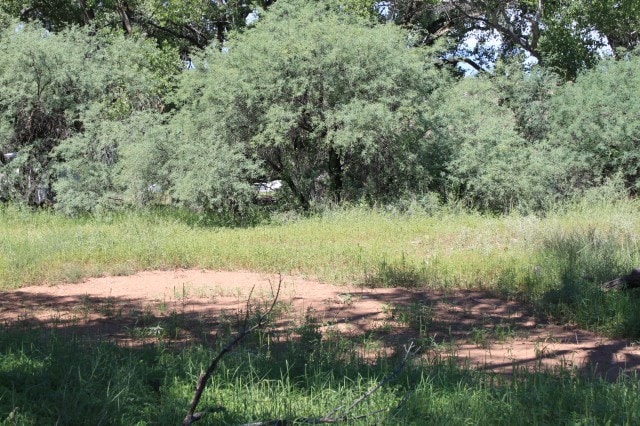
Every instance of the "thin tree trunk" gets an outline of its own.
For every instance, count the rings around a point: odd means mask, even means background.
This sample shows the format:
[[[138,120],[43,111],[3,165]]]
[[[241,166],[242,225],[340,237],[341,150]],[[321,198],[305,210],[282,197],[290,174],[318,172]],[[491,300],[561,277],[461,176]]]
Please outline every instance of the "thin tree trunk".
[[[129,35],[131,35],[133,31],[131,21],[129,16],[130,12],[129,8],[126,2],[118,1],[116,4],[117,10],[122,22],[125,32]]]
[[[331,182],[331,190],[335,198],[336,202],[340,203],[342,198],[343,184],[343,171],[341,162],[337,152],[332,146],[329,151],[329,166]]]

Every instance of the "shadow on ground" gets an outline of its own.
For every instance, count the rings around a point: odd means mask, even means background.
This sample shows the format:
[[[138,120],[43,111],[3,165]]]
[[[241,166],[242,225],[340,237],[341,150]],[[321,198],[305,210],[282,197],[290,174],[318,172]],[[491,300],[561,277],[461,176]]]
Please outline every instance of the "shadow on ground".
[[[440,359],[454,357],[461,363],[475,368],[510,375],[517,368],[536,369],[573,368],[586,375],[598,375],[614,381],[620,374],[632,374],[640,368],[640,350],[626,341],[607,340],[592,333],[565,326],[551,324],[518,302],[505,300],[481,291],[454,291],[383,288],[374,289],[337,287],[316,283],[313,289],[298,288],[282,293],[277,309],[278,314],[269,330],[273,342],[312,331],[324,336],[337,336],[365,349],[372,358],[393,354],[412,341],[419,345],[423,356]],[[193,342],[211,345],[222,336],[228,336],[244,318],[248,293],[205,295],[187,291],[132,297],[117,295],[93,294],[76,287],[67,294],[51,294],[45,287],[36,292],[19,290],[5,293],[0,305],[0,318],[6,327],[55,329],[63,334],[111,341],[121,345],[133,346],[159,342],[181,346]],[[270,300],[264,293],[253,298],[253,307],[265,306]]]

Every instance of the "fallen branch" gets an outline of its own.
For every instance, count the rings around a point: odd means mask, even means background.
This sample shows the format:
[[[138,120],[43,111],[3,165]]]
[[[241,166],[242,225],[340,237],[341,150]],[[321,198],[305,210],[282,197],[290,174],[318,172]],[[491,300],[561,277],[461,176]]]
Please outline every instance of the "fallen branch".
[[[255,324],[249,327],[249,318],[251,309],[250,304],[255,285],[251,290],[246,303],[246,311],[244,320],[239,332],[226,346],[224,346],[212,361],[206,371],[201,373],[197,381],[195,392],[186,416],[181,425],[188,426],[199,420],[204,416],[204,412],[196,412],[197,406],[201,398],[207,382],[217,367],[220,360],[247,336],[256,330],[262,328],[267,322],[278,300],[282,284],[282,276],[280,276],[276,292],[269,308],[265,313],[259,316]]]
[[[640,268],[634,268],[630,274],[616,278],[601,285],[601,287],[604,291],[619,290],[623,290],[636,288],[640,288]]]
[[[338,407],[326,416],[325,419],[331,419],[333,422],[346,420],[348,412],[362,402],[379,389],[398,375],[407,363],[409,356],[414,354],[417,350],[414,351],[414,344],[412,341],[408,347],[404,346],[405,352],[403,359],[397,368],[388,376],[374,387],[364,394],[350,405],[347,409],[342,409],[342,407]]]

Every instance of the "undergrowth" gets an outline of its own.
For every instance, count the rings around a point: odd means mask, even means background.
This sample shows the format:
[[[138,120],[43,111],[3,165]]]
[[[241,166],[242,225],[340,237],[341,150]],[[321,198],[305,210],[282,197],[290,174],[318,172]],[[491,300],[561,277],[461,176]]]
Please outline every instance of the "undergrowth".
[[[632,267],[640,265],[640,247],[636,236],[640,233],[640,204],[636,201],[585,198],[540,216],[526,215],[488,216],[455,208],[401,213],[379,209],[352,208],[331,210],[309,217],[275,215],[246,227],[225,227],[192,213],[164,210],[121,213],[99,217],[68,218],[45,211],[29,211],[10,206],[0,207],[0,288],[13,288],[31,284],[76,282],[90,276],[131,274],[143,269],[200,268],[295,273],[327,281],[377,287],[442,288],[471,288],[488,290],[524,301],[561,322],[569,322],[613,336],[640,337],[639,297],[634,291],[605,293],[600,290],[601,283],[628,272]]]
[[[105,340],[84,338],[41,328],[10,328],[0,331],[0,421],[4,424],[55,424],[176,425],[184,416],[197,378],[225,340],[220,339],[211,345],[192,344],[179,349],[164,342],[126,347]],[[350,413],[350,424],[485,424],[498,425],[527,424],[637,424],[640,420],[640,380],[624,377],[613,383],[574,374],[569,370],[528,372],[516,369],[508,376],[472,370],[440,358],[417,357],[398,376],[374,393]],[[201,424],[239,424],[277,419],[293,422],[301,418],[322,417],[336,408],[351,403],[389,375],[398,366],[398,356],[368,358],[348,339],[335,334],[318,338],[310,323],[306,333],[276,338],[267,331],[259,333],[225,358],[214,374],[204,394],[201,406],[207,413]]]
[[[225,227],[215,221],[177,212],[134,212],[102,217],[67,218],[45,211],[27,211],[9,206],[0,207],[0,288],[7,289],[33,284],[72,282],[106,274],[130,274],[143,269],[190,267],[296,273],[333,282],[383,287],[482,289],[522,301],[561,323],[569,322],[613,336],[640,338],[640,291],[603,292],[599,285],[640,265],[640,250],[636,237],[640,231],[639,203],[632,200],[595,202],[587,200],[538,216],[488,216],[452,209],[406,213],[358,208],[331,210],[312,217],[274,216],[244,227]],[[0,423],[9,424],[177,424],[183,418],[197,377],[225,339],[220,337],[176,347],[169,340],[178,338],[182,325],[179,316],[163,323],[143,322],[131,328],[128,338],[137,343],[127,347],[100,338],[75,335],[57,329],[4,326],[0,332]],[[510,377],[473,370],[438,357],[419,357],[355,411],[353,424],[640,424],[640,391],[638,378],[622,377],[614,384],[567,370],[551,372],[527,372],[515,369]],[[386,354],[370,342],[356,343],[336,333],[322,334],[311,312],[297,328],[276,338],[269,330],[257,334],[222,361],[204,395],[203,406],[209,412],[202,424],[238,424],[257,421],[321,416],[358,397],[389,374],[397,364],[397,356]],[[429,305],[414,304],[403,310],[389,305],[387,315],[420,331],[433,320]],[[475,341],[480,346],[488,338],[479,327]],[[508,337],[511,330],[498,328],[490,332]],[[111,305],[102,308],[118,316]]]

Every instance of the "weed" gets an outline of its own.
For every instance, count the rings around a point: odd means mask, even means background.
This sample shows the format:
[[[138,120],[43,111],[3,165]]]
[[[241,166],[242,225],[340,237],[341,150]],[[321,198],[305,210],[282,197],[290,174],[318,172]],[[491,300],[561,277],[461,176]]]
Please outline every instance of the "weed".
[[[382,259],[373,273],[365,272],[364,285],[371,287],[395,287],[414,288],[419,287],[424,280],[424,270],[409,263],[404,252],[403,252],[398,262],[390,262],[386,259]]]
[[[534,345],[534,351],[536,358],[540,359],[545,358],[552,356],[553,348],[553,343],[554,343],[553,339],[546,338],[544,339],[537,339]]]
[[[505,324],[501,322],[501,323],[495,326],[493,330],[493,334],[495,339],[499,342],[503,343],[509,340],[513,339],[517,337],[517,333],[515,329],[513,329],[511,325]]]
[[[640,265],[638,200],[627,200],[609,204],[576,204],[541,217],[516,215],[495,217],[462,212],[412,216],[357,208],[330,212],[318,217],[293,217],[279,223],[239,229],[205,227],[169,214],[127,213],[106,218],[65,218],[49,212],[28,212],[0,206],[1,263],[0,285],[3,289],[44,282],[78,281],[89,275],[128,274],[155,267],[193,267],[274,272],[285,268],[332,282],[388,286],[489,289],[530,303],[538,312],[609,334],[635,338],[640,337],[640,299],[634,291],[603,294],[597,285]],[[323,320],[310,310],[295,330],[265,331],[225,358],[206,397],[212,406],[222,401],[225,409],[209,413],[210,424],[239,424],[278,417],[291,420],[322,415],[363,393],[394,367],[382,352],[375,334],[391,332],[393,323],[402,323],[419,332],[418,343],[437,356],[414,363],[398,381],[374,394],[359,414],[380,411],[379,417],[365,419],[361,423],[391,424],[491,424],[512,424],[514,417],[530,424],[640,424],[640,381],[635,376],[611,383],[558,371],[553,374],[514,371],[514,380],[500,380],[497,376],[460,367],[439,355],[456,351],[451,340],[428,334],[434,312],[428,304],[415,300],[406,306],[387,305],[385,323],[358,342],[333,330],[322,334]],[[0,421],[10,424],[85,424],[89,418],[97,424],[177,424],[189,400],[193,382],[214,352],[238,326],[239,315],[228,311],[217,318],[222,333],[205,345],[194,343],[173,351],[165,342],[180,337],[187,327],[183,311],[177,309],[161,321],[147,305],[127,335],[150,344],[126,348],[98,339],[81,339],[26,325],[0,328]],[[100,305],[85,295],[73,311],[69,326],[97,311],[105,315],[119,315],[110,298]],[[480,346],[514,337],[516,333],[508,324],[475,328],[472,337]],[[240,305],[244,296],[236,289],[193,290],[186,283],[172,295],[185,306],[190,295],[236,295]],[[536,358],[550,356],[554,342],[543,338],[535,344]],[[275,309],[276,316],[292,308],[284,303]],[[54,326],[64,328],[63,318],[54,314]],[[165,300],[156,308],[163,314],[169,309]],[[353,294],[344,292],[346,305],[354,301]],[[23,312],[21,318],[30,318],[34,312]],[[404,401],[399,410],[389,409]]]
[[[393,325],[389,321],[385,320],[386,321],[381,321],[374,324],[373,325],[373,330],[380,334],[387,335],[391,334],[393,329]]]
[[[322,335],[320,331],[320,325],[318,320],[315,315],[315,311],[313,308],[309,307],[306,312],[303,323],[296,328],[296,332],[299,336],[302,346],[309,350],[310,350],[319,344],[322,339]]]
[[[184,302],[188,299],[190,290],[189,286],[186,283],[182,283],[181,288],[180,286],[177,290],[175,286],[174,285],[173,294],[174,299],[179,301]]]
[[[490,331],[483,327],[476,327],[472,329],[470,337],[470,341],[474,344],[481,348],[485,349],[490,347],[491,343],[490,335]]]
[[[7,288],[43,282],[77,281],[89,275],[128,274],[149,268],[194,267],[217,269],[240,269],[270,272],[286,269],[331,282],[388,286],[489,289],[529,303],[541,312],[557,319],[611,335],[633,338],[640,336],[640,317],[637,297],[621,294],[601,294],[598,284],[626,273],[640,262],[640,247],[636,237],[640,232],[640,203],[636,200],[618,200],[610,204],[579,202],[550,211],[544,217],[515,215],[494,217],[459,210],[443,211],[436,215],[404,215],[394,212],[357,208],[329,211],[320,216],[298,217],[286,222],[239,229],[195,227],[190,215],[177,215],[159,211],[126,213],[103,218],[66,218],[47,212],[27,212],[9,207],[0,209],[0,232],[3,248],[0,272],[0,287]],[[193,290],[186,285],[174,291],[175,300],[185,300]]]
[[[382,309],[387,314],[387,318],[406,325],[416,331],[423,332],[430,326],[433,320],[433,308],[424,302],[419,300],[414,300],[408,305],[398,304],[384,305]]]
[[[97,312],[107,317],[111,317],[115,315],[115,301],[113,297],[111,295],[111,289],[109,295],[97,308]]]

